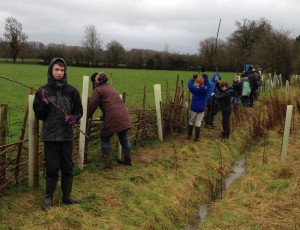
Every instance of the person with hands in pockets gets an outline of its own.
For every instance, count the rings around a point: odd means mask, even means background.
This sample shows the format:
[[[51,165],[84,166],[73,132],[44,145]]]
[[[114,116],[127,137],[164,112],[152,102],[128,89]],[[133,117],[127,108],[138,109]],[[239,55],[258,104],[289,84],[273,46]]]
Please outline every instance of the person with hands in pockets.
[[[53,206],[53,196],[55,192],[58,179],[58,174],[61,170],[61,178],[62,202],[66,204],[75,204],[81,202],[72,198],[71,195],[73,179],[73,168],[74,166],[72,158],[73,144],[73,129],[72,125],[79,121],[83,113],[83,109],[79,92],[75,87],[67,83],[67,76],[66,72],[67,68],[66,63],[63,58],[53,58],[48,67],[47,80],[47,84],[41,87],[35,94],[35,98],[33,104],[35,115],[38,119],[43,121],[43,125],[41,133],[41,140],[44,144],[46,175],[46,189],[45,196],[42,203],[42,208],[47,210]]]
[[[192,94],[192,98],[190,111],[188,123],[188,139],[191,139],[193,130],[194,125],[195,127],[195,136],[194,140],[199,142],[200,136],[200,129],[202,120],[203,120],[205,108],[205,101],[208,89],[209,82],[208,79],[208,75],[204,73],[204,71],[203,70],[202,77],[198,77],[198,75],[193,75],[193,78],[188,81],[188,86],[189,90]]]

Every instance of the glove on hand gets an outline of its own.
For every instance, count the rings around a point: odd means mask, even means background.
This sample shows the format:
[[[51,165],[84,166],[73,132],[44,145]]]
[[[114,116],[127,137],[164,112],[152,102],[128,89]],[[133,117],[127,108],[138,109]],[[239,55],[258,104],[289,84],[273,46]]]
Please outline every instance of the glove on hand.
[[[48,103],[49,105],[48,95],[48,91],[46,89],[42,88],[39,92],[39,96],[43,104],[47,105]]]
[[[199,76],[196,74],[194,74],[193,77],[195,79]]]
[[[215,94],[216,93],[212,93],[211,96],[213,97]]]
[[[65,117],[65,122],[71,125],[76,123],[77,119],[78,118],[74,115],[69,115]]]

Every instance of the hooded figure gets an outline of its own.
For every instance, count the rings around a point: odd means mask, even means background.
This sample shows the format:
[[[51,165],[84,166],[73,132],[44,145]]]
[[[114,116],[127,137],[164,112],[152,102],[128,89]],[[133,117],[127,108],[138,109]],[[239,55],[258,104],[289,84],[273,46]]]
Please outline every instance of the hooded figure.
[[[73,177],[73,166],[74,166],[72,158],[73,144],[73,129],[72,125],[78,121],[82,116],[83,110],[79,93],[77,89],[67,83],[66,62],[61,58],[53,58],[49,65],[47,73],[47,84],[43,86],[36,92],[33,104],[35,115],[38,119],[43,121],[43,125],[41,135],[41,141],[44,142],[45,161],[46,169],[46,193],[42,204],[42,208],[47,210],[53,206],[53,195],[55,191],[58,178],[58,172],[61,171],[61,188],[63,195],[62,202],[66,204],[72,204],[80,202],[72,199],[70,195],[71,194]]]
[[[215,72],[211,78],[211,79],[209,82],[209,88],[208,92],[206,96],[206,111],[204,119],[206,128],[215,128],[214,118],[218,111],[218,101],[210,96],[213,93],[218,93],[219,91],[217,87],[216,88],[216,83],[218,83],[222,78],[219,72]]]

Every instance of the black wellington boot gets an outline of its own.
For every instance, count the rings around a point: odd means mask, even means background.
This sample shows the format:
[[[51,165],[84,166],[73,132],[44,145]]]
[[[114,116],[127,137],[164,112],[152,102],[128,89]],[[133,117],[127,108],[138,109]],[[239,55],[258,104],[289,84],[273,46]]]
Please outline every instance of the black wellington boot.
[[[214,122],[214,118],[212,118],[210,122],[210,126],[213,130],[216,126]]]
[[[192,125],[188,125],[188,139],[191,139],[192,138],[193,126]]]
[[[72,199],[71,194],[72,189],[73,177],[68,176],[62,176],[61,181],[61,188],[63,195],[62,202],[65,204],[77,204],[82,202],[79,200]]]
[[[195,137],[194,141],[199,141],[200,139],[200,127],[195,127]]]
[[[57,178],[46,178],[46,193],[44,199],[42,203],[42,209],[46,211],[50,209],[53,205],[53,196],[56,188],[57,182]]]
[[[102,148],[102,152],[104,160],[104,165],[103,169],[112,169],[112,165],[111,152],[111,148]]]
[[[118,163],[121,164],[128,165],[132,166],[131,155],[131,149],[124,149],[123,151],[124,155],[124,159],[117,160]]]

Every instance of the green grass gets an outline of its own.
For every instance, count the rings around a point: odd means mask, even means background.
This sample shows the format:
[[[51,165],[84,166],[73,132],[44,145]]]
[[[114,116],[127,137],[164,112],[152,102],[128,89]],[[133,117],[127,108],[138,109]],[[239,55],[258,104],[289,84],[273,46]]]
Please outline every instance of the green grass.
[[[165,139],[163,143],[153,141],[147,145],[133,149],[133,167],[128,167],[117,165],[114,158],[112,170],[105,171],[100,168],[101,157],[99,148],[89,151],[89,160],[83,171],[79,172],[74,179],[73,196],[82,200],[81,204],[72,206],[62,205],[59,183],[55,195],[55,207],[48,212],[42,211],[40,205],[43,198],[45,183],[40,174],[40,186],[37,190],[29,189],[25,183],[3,192],[0,196],[0,221],[2,229],[134,229],[153,229],[157,230],[174,229],[182,230],[193,216],[198,214],[198,205],[211,202],[208,180],[215,181],[221,177],[218,167],[222,159],[223,173],[229,175],[232,164],[238,159],[245,157],[245,152],[251,150],[247,163],[246,174],[231,186],[228,191],[224,192],[222,199],[213,202],[211,215],[198,229],[298,229],[300,225],[299,180],[299,129],[293,129],[293,135],[289,144],[289,154],[286,162],[280,162],[279,150],[282,138],[281,133],[271,132],[266,143],[262,139],[256,140],[254,148],[245,148],[245,141],[249,140],[249,133],[243,130],[251,120],[251,116],[254,110],[261,111],[257,108],[249,108],[249,119],[246,119],[243,127],[233,128],[231,138],[222,142],[217,136],[222,130],[220,118],[216,119],[217,128],[213,130],[207,129],[201,129],[201,141],[197,142],[186,140],[186,134],[172,136]],[[267,150],[268,163],[262,163],[262,153]],[[186,80],[190,77],[191,73],[187,73]],[[0,65],[1,76],[3,71]],[[44,80],[38,82],[43,84]],[[84,75],[83,71],[79,76]]]
[[[124,92],[126,93],[126,104],[129,108],[134,107],[140,109],[142,108],[144,95],[144,86],[146,93],[146,106],[155,107],[153,84],[161,84],[162,90],[162,100],[165,100],[166,96],[167,81],[171,97],[173,95],[177,80],[177,76],[179,76],[179,81],[178,83],[181,87],[181,81],[183,81],[183,86],[187,91],[187,82],[195,72],[187,71],[172,71],[117,69],[79,68],[81,67],[67,67],[68,83],[76,87],[81,94],[82,88],[83,76],[90,76],[95,72],[103,71],[109,76],[111,76],[110,81],[120,94]],[[0,104],[8,104],[9,108],[9,136],[13,142],[18,139],[24,116],[24,112],[26,107],[30,90],[22,85],[0,78],[1,91],[0,92]],[[0,76],[19,82],[36,90],[47,82],[47,66],[30,64],[22,64],[0,63]],[[230,82],[234,75],[234,73],[222,73],[222,77]],[[89,94],[90,96],[92,89],[90,83]],[[209,72],[209,78],[213,73]]]

